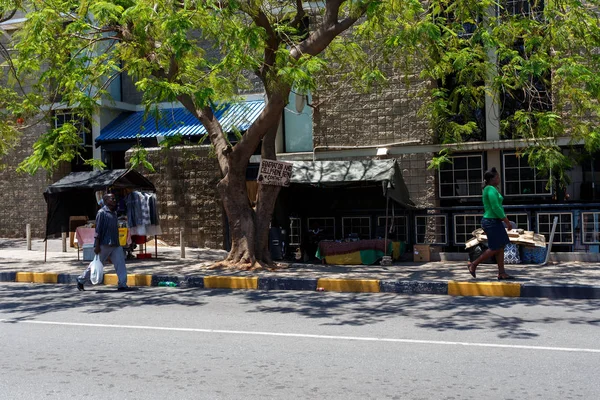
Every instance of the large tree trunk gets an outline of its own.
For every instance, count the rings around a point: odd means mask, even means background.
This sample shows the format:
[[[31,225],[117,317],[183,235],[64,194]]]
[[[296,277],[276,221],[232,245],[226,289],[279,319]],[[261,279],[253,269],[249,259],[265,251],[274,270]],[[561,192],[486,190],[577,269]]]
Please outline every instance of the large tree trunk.
[[[276,201],[281,188],[278,186],[259,184],[257,197],[256,218],[256,252],[257,258],[267,264],[272,264],[272,259],[269,247],[269,230]],[[278,130],[279,124],[275,124],[269,128],[268,132],[263,139],[261,151],[261,155],[262,159],[276,160],[275,140]]]
[[[224,261],[224,265],[218,266],[233,267],[245,269],[256,267],[255,236],[255,225],[254,212],[250,205],[247,192],[245,180],[245,174],[228,173],[217,185],[229,222],[229,229],[232,247],[227,257]]]

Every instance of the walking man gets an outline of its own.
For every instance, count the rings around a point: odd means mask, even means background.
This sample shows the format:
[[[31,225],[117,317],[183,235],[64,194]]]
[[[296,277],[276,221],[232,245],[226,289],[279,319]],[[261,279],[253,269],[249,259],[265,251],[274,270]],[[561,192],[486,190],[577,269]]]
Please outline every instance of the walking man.
[[[118,219],[116,211],[117,203],[114,194],[105,194],[103,197],[104,206],[98,212],[96,217],[94,251],[98,255],[103,265],[109,256],[114,265],[118,279],[118,290],[128,290],[127,281],[127,273],[124,252],[119,242],[118,223]],[[84,283],[89,282],[91,271],[89,265],[84,272],[77,278],[77,286],[80,291],[84,291]]]

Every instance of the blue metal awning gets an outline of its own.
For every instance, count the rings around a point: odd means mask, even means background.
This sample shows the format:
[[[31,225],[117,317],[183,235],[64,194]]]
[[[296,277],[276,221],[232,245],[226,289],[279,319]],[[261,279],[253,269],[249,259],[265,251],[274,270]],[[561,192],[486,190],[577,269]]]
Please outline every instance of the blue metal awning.
[[[170,137],[180,135],[186,137],[206,135],[207,131],[197,118],[184,108],[173,108],[169,109],[159,109],[158,121],[155,113],[149,113],[144,117],[144,111],[123,113],[101,130],[100,136],[96,139],[96,143],[100,143],[127,140],[133,140],[137,138],[155,138],[159,136]],[[246,131],[258,117],[265,107],[265,103],[262,99],[224,105],[215,110],[215,115],[221,124],[224,132],[229,133],[237,130],[241,132]]]

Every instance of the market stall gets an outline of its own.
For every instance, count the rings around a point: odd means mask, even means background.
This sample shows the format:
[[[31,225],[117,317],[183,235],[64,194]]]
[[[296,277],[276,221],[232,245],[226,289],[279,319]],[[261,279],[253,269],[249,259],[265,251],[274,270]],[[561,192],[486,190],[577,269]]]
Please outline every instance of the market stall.
[[[327,264],[368,265],[372,265],[386,255],[392,255],[392,260],[398,260],[405,250],[405,242],[393,242],[387,239],[387,247],[385,239],[372,239],[370,240],[360,240],[353,242],[349,242],[323,241],[319,242],[318,248],[316,256]]]
[[[404,251],[405,242],[388,240],[389,209],[392,203],[404,211],[415,208],[402,177],[398,163],[392,159],[382,160],[306,161],[293,161],[293,170],[291,180],[291,190],[295,190],[293,196],[289,196],[292,202],[304,208],[300,213],[308,217],[323,214],[326,207],[331,210],[330,204],[346,205],[355,198],[362,197],[366,201],[359,201],[364,209],[344,210],[337,206],[329,220],[342,219],[348,215],[360,215],[370,220],[373,210],[382,210],[385,215],[381,236],[373,229],[361,236],[355,233],[345,234],[330,228],[309,226],[310,220],[319,218],[307,218],[307,234],[304,239],[305,251],[311,257],[315,256],[328,264],[371,265],[388,255],[397,260]],[[324,229],[329,232],[326,240],[310,233]],[[294,189],[297,184],[314,192]],[[378,198],[377,202],[369,201],[369,198]]]
[[[134,234],[149,236],[155,236],[155,255],[157,255],[156,235],[161,233],[156,208],[155,187],[149,180],[135,170],[120,169],[116,170],[81,172],[72,173],[46,188],[44,195],[47,205],[46,240],[50,235],[70,231],[73,217],[78,217],[84,221],[86,216],[89,222],[94,220],[98,207],[97,192],[115,192],[120,194],[119,214],[127,214],[126,222],[128,230],[126,244],[131,242],[130,236]],[[90,239],[90,229],[83,224],[75,229],[78,233],[77,238],[80,249]],[[136,209],[140,215],[142,209],[144,216],[136,215]],[[146,204],[138,205],[144,199]]]

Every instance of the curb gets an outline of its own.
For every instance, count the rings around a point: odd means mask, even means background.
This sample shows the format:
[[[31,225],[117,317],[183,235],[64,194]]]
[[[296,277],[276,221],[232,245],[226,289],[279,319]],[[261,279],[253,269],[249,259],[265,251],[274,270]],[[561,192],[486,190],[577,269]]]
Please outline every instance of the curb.
[[[539,298],[560,299],[600,299],[600,287],[587,285],[566,285],[505,282],[432,281],[361,279],[303,278],[260,277],[256,276],[220,276],[216,275],[196,276],[129,274],[127,280],[129,286],[158,286],[162,282],[174,282],[182,288],[257,290],[327,291],[333,292],[362,293],[432,294],[437,295],[466,296]],[[49,284],[76,284],[78,274],[60,274],[49,272],[26,272],[12,271],[10,272],[0,272],[0,282],[42,283]],[[103,284],[108,285],[117,285],[117,274],[105,274]]]

